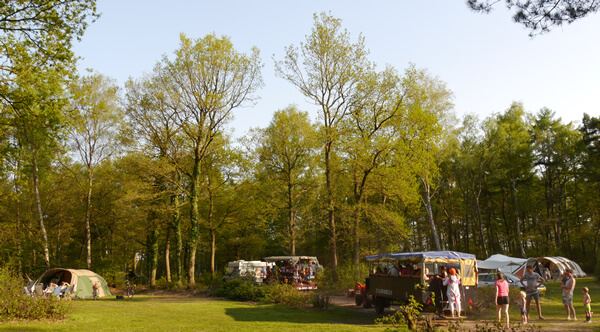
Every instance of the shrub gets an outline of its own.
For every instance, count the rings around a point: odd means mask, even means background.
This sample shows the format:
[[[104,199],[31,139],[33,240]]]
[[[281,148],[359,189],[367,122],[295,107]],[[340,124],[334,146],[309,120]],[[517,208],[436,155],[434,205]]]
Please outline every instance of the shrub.
[[[301,292],[296,289],[292,286],[288,284],[273,283],[266,286],[265,292],[265,296],[263,302],[267,303],[282,304],[291,306],[302,307],[307,307],[313,302],[312,293]]]
[[[37,298],[30,297],[25,294],[24,288],[19,286],[25,284],[24,280],[12,271],[7,269],[0,269],[0,303],[0,320],[22,319],[27,320],[34,320],[47,319],[56,320],[64,318],[69,308],[68,301],[60,300],[52,296]]]
[[[262,300],[265,296],[264,287],[254,286],[251,281],[246,280],[242,279],[233,279],[223,282],[214,290],[212,291],[212,295],[226,297],[232,300],[245,301],[258,301]]]

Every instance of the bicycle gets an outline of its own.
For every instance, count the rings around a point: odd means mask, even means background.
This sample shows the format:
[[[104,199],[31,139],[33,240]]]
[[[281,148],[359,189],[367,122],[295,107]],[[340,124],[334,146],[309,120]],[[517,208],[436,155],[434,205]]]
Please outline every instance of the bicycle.
[[[133,297],[134,295],[134,290],[130,283],[128,279],[127,278],[126,283],[127,286],[125,294],[129,299]]]

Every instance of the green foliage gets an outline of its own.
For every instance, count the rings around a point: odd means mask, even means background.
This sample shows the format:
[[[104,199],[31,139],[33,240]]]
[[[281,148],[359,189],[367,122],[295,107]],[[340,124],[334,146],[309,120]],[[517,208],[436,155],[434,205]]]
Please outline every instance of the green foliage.
[[[231,279],[221,283],[219,287],[212,291],[212,295],[226,297],[232,300],[245,301],[258,301],[262,300],[265,296],[265,287],[257,287],[250,281],[243,279]]]
[[[355,282],[359,282],[364,283],[365,278],[369,275],[369,265],[364,262],[360,264],[360,277],[357,281],[354,267],[352,262],[346,262],[338,266],[338,282],[334,281],[333,276],[330,269],[325,269],[323,273],[319,275],[319,288],[329,291],[341,291],[345,292],[347,289],[354,288]]]
[[[243,279],[231,279],[221,283],[219,287],[210,292],[212,295],[226,297],[231,300],[244,301],[252,301],[265,303],[278,304],[297,307],[307,307],[312,306],[323,309],[327,308],[330,300],[329,296],[313,292],[302,292],[295,289],[292,285],[280,283],[273,283],[265,285],[254,285],[251,281]]]
[[[407,304],[401,305],[398,310],[392,309],[393,313],[391,314],[375,320],[375,323],[379,325],[391,325],[396,328],[398,328],[405,325],[411,330],[417,329],[417,323],[420,314],[423,309],[423,305],[416,301],[413,295],[411,295]]]
[[[63,319],[70,308],[69,302],[64,300],[60,300],[52,296],[37,298],[27,296],[24,290],[20,285],[25,284],[24,280],[16,275],[12,270],[5,268],[0,268],[0,303],[0,321],[17,319],[30,320],[39,320],[43,319],[56,320]]]

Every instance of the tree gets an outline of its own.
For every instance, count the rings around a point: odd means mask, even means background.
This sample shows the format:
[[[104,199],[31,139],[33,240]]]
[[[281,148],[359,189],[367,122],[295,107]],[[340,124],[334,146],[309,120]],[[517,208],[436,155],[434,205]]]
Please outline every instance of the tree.
[[[314,13],[314,26],[305,43],[301,43],[299,50],[292,45],[286,48],[286,54],[283,60],[275,62],[276,74],[291,83],[305,96],[317,105],[320,109],[320,115],[323,126],[323,134],[322,138],[325,176],[328,222],[330,237],[331,263],[332,274],[334,281],[338,281],[337,270],[338,261],[337,252],[337,236],[335,214],[336,207],[335,198],[335,185],[333,179],[334,165],[332,164],[334,157],[334,148],[339,136],[339,125],[357,101],[358,87],[362,79],[362,73],[369,70],[372,66],[367,57],[368,53],[364,44],[364,38],[360,35],[356,43],[351,42],[349,33],[341,28],[341,20],[321,12],[320,16]]]
[[[527,257],[524,247],[523,240],[518,194],[517,188],[521,183],[525,183],[530,177],[533,166],[532,148],[530,142],[529,129],[525,119],[525,112],[522,104],[514,102],[504,114],[500,114],[495,117],[495,126],[490,133],[490,149],[496,158],[497,170],[501,179],[508,182],[509,189],[511,193],[515,223],[516,252],[522,257]]]
[[[565,22],[569,24],[590,14],[594,13],[600,9],[600,2],[593,0],[542,0],[534,1],[512,0],[504,0],[508,8],[514,11],[513,20],[517,23],[521,24],[530,31],[529,35],[533,36],[544,33],[549,32],[552,27],[556,26],[560,26]],[[494,5],[502,0],[467,0],[468,6],[473,10],[478,12],[489,13]]]
[[[261,65],[258,49],[253,48],[250,55],[237,52],[228,37],[219,38],[212,34],[196,40],[189,39],[183,33],[180,38],[180,47],[175,53],[175,59],[171,61],[165,56],[154,68],[153,87],[157,88],[150,91],[158,97],[161,108],[168,110],[168,116],[174,119],[176,125],[185,139],[185,146],[190,149],[192,169],[180,169],[189,178],[191,185],[188,194],[191,206],[190,211],[191,227],[189,241],[189,259],[188,280],[191,285],[195,284],[195,266],[196,252],[200,234],[200,216],[198,208],[201,188],[201,166],[213,143],[222,133],[226,124],[231,118],[233,110],[252,102],[255,98],[254,92],[262,86]]]
[[[259,181],[263,184],[261,192],[267,204],[273,206],[277,215],[284,210],[287,222],[287,231],[282,237],[289,240],[289,255],[296,255],[296,244],[298,236],[298,228],[297,221],[307,209],[307,202],[313,194],[316,187],[315,178],[315,159],[314,152],[317,147],[316,137],[317,129],[311,124],[307,113],[299,111],[294,105],[276,112],[268,127],[263,130],[256,130],[255,138],[258,142],[255,152],[258,156],[257,167]]]
[[[88,20],[93,21],[100,15],[96,13],[96,0],[32,0],[30,1],[1,1],[0,6],[0,75],[0,97],[5,100],[8,90],[7,85],[21,75],[23,68],[18,68],[15,58],[19,58],[26,54],[33,60],[30,67],[24,69],[28,71],[32,68],[53,68],[58,71],[68,68],[72,68],[74,61],[74,55],[71,49],[74,38],[80,38],[89,24]]]
[[[424,191],[421,196],[421,200],[426,210],[434,246],[438,250],[442,250],[433,214],[432,199],[437,192],[435,186],[438,175],[439,162],[443,159],[442,155],[451,142],[444,141],[444,134],[450,135],[449,126],[453,107],[452,100],[453,96],[451,91],[446,87],[446,83],[422,70],[417,70],[412,64],[406,71],[407,80],[406,84],[408,110],[406,122],[411,125],[406,135],[412,140],[413,160],[413,169],[423,186]]]
[[[91,233],[90,222],[92,210],[92,192],[95,166],[111,156],[111,149],[117,148],[118,126],[122,118],[122,114],[119,104],[118,90],[115,81],[101,75],[96,74],[80,78],[71,88],[71,100],[70,135],[74,148],[79,154],[87,173],[86,190],[86,204],[85,225],[87,257],[86,262],[87,269],[91,269]]]
[[[31,170],[32,179],[39,224],[42,235],[44,257],[46,268],[50,269],[50,260],[47,231],[44,222],[45,214],[43,210],[42,201],[40,193],[41,167],[48,167],[58,150],[62,139],[64,122],[63,115],[65,100],[62,87],[64,81],[60,71],[42,71],[33,70],[23,74],[15,83],[6,99],[13,101],[7,109],[11,110],[10,124],[14,129],[15,140],[19,149],[25,149],[24,157],[29,162],[28,166]]]

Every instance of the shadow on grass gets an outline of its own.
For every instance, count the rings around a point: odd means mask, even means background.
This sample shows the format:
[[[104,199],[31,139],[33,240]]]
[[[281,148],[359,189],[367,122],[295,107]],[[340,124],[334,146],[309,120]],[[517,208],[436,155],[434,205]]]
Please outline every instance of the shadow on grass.
[[[248,322],[283,322],[301,324],[328,324],[330,323],[356,325],[368,325],[373,324],[373,320],[369,317],[354,313],[348,310],[337,308],[325,311],[314,309],[303,309],[280,307],[268,305],[266,306],[260,306],[241,308],[226,308],[224,313],[237,321]]]

